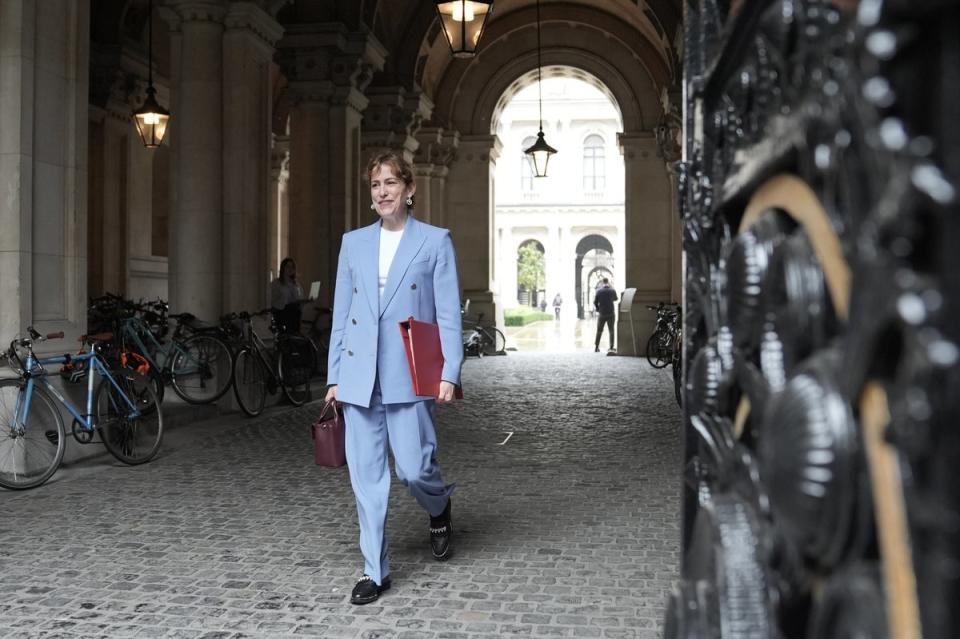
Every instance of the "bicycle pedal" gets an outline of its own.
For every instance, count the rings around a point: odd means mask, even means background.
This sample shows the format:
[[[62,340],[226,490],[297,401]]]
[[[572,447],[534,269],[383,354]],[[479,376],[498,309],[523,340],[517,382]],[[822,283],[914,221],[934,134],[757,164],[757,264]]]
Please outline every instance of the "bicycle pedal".
[[[59,441],[59,435],[57,431],[53,430],[47,430],[44,434],[46,438],[50,443],[54,445],[58,445]]]

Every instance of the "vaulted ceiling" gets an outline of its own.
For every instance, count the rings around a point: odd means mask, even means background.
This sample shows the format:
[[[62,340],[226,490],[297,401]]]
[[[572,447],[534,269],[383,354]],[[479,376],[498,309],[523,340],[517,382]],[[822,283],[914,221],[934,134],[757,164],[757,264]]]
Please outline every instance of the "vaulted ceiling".
[[[496,0],[476,57],[468,60],[453,59],[441,31],[433,1],[419,0],[294,0],[278,12],[280,22],[339,21],[354,29],[369,29],[389,52],[383,71],[375,76],[372,84],[422,90],[437,106],[436,121],[465,127],[472,116],[461,113],[465,101],[455,96],[479,94],[474,84],[492,82],[507,85],[536,67],[536,0]],[[658,95],[662,89],[679,86],[682,0],[540,0],[543,64],[564,65],[582,68],[595,74],[599,67],[608,68],[608,81]],[[651,111],[649,97],[629,96],[627,91],[620,91],[621,97],[647,103],[647,111]],[[516,77],[504,78],[498,72],[507,64]],[[484,127],[483,122],[473,122],[472,129]],[[642,117],[644,127],[650,126],[649,117]],[[489,107],[480,119],[489,119]]]
[[[256,0],[256,4],[276,17],[280,24],[342,22],[349,30],[370,31],[389,51],[384,69],[373,78],[373,86],[401,86],[408,90],[422,90],[437,106],[436,117],[440,123],[452,124],[464,102],[455,96],[474,95],[477,82],[496,82],[517,91],[514,81],[536,68],[536,0],[496,0],[476,57],[468,60],[453,59],[439,26],[434,2],[426,0]],[[571,66],[599,76],[598,69],[608,69],[606,82],[633,87],[633,92],[658,92],[679,86],[682,0],[540,0],[543,65]],[[92,57],[113,66],[122,45],[145,45],[146,0],[98,0],[91,4]],[[155,68],[165,76],[168,52],[162,29],[154,29]],[[621,90],[622,99],[646,100]],[[502,78],[505,65],[515,77]],[[165,0],[154,0],[155,11]]]

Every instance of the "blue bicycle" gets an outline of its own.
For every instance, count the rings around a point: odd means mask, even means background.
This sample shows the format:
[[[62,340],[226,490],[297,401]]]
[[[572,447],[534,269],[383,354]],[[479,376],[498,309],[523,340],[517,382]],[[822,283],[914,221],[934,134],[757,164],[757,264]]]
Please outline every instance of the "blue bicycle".
[[[110,333],[84,336],[82,340],[89,350],[80,354],[38,358],[33,351],[34,343],[64,337],[62,332],[43,336],[29,326],[29,338],[13,340],[5,356],[19,377],[0,380],[0,486],[12,489],[34,488],[48,480],[58,468],[64,455],[66,435],[63,420],[55,402],[59,402],[73,417],[72,434],[79,443],[90,443],[97,433],[108,451],[121,462],[132,465],[148,462],[158,453],[163,433],[162,413],[150,380],[133,370],[126,368],[110,368],[100,354],[99,343],[113,339]],[[47,378],[48,373],[44,366],[71,363],[80,364],[86,378],[86,411],[81,413]]]

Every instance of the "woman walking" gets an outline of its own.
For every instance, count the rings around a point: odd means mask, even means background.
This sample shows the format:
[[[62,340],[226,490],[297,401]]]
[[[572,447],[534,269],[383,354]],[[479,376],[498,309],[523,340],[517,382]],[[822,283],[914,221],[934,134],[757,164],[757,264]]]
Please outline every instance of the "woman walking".
[[[344,234],[338,264],[329,355],[327,399],[342,403],[346,426],[346,454],[359,517],[361,550],[364,558],[364,573],[352,590],[351,604],[368,604],[390,587],[390,570],[385,529],[390,483],[387,446],[393,454],[397,476],[429,515],[429,535],[433,556],[440,561],[450,557],[452,528],[450,495],[455,487],[444,483],[436,459],[437,442],[433,424],[434,404],[452,400],[463,360],[458,276],[453,245],[449,231],[417,221],[411,214],[416,186],[411,166],[397,153],[384,153],[373,157],[368,166],[372,205],[379,219],[372,225]],[[398,323],[411,317],[438,324],[444,361],[438,397],[415,396]]]

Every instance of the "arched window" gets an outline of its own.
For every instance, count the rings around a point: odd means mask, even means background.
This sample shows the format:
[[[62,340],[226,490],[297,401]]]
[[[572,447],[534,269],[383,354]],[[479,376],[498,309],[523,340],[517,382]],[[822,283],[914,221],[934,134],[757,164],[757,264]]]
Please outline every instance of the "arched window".
[[[534,144],[535,138],[531,136],[523,140],[520,147],[521,155],[520,164],[521,162],[521,190],[525,192],[529,192],[533,190],[534,177],[534,173],[531,157],[523,151]]]
[[[583,161],[583,190],[595,192],[605,189],[605,155],[603,138],[598,135],[590,135],[584,140]]]

